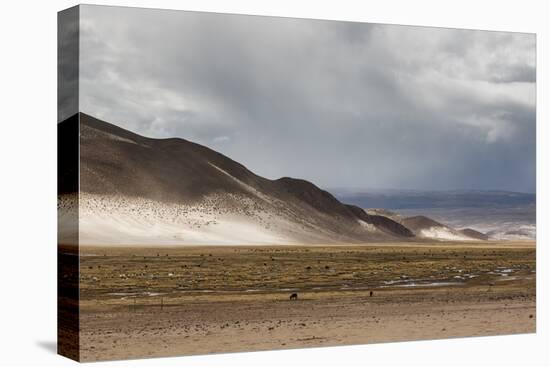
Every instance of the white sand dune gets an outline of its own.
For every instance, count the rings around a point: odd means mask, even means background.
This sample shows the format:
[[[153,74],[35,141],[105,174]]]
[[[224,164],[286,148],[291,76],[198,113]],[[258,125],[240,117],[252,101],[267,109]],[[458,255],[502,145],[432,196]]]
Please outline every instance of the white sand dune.
[[[299,225],[267,211],[251,209],[253,203],[244,204],[245,210],[234,210],[220,209],[218,197],[209,197],[199,204],[189,205],[163,203],[147,199],[87,194],[80,194],[80,226],[79,224],[80,244],[93,245],[207,245],[264,244],[290,244],[303,242],[303,236],[296,235],[304,230]],[[249,198],[232,196],[231,200],[238,200],[242,206]]]
[[[89,215],[83,214],[80,225],[80,243],[94,245],[110,244],[139,245],[153,245],[172,244],[176,245],[209,244],[223,245],[240,244],[269,244],[289,242],[286,238],[270,233],[258,225],[225,219],[216,223],[205,229],[195,228],[183,225],[178,225],[169,221],[161,220],[154,222],[129,216],[120,215],[113,218]]]

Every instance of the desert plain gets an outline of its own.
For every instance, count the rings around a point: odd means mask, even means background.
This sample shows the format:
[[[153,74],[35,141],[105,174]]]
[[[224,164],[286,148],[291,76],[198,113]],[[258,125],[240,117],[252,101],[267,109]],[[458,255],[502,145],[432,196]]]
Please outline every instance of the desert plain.
[[[534,241],[437,242],[374,243],[362,245],[250,246],[180,246],[150,247],[128,246],[81,246],[79,281],[80,313],[80,360],[88,361],[292,348],[313,347],[536,332],[536,250]],[[295,292],[297,299],[290,299]]]

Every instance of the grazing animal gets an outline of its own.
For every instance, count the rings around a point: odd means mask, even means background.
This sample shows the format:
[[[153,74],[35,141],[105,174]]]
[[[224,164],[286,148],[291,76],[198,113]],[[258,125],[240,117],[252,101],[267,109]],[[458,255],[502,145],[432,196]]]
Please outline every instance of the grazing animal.
[[[373,291],[370,291],[370,297],[374,296],[373,295]]]
[[[294,300],[298,300],[298,294],[296,293],[294,293],[290,295],[290,299],[291,301]]]

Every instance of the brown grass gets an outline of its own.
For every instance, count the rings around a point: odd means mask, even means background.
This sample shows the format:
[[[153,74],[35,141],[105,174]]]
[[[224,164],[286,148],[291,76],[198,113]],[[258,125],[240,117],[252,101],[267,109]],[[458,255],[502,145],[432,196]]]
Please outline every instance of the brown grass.
[[[198,353],[319,345],[328,345],[534,331],[534,316],[535,288],[535,247],[533,242],[481,243],[439,243],[432,244],[375,244],[360,246],[165,247],[161,248],[127,247],[81,247],[80,288],[82,359],[88,360]],[[438,323],[426,319],[425,312],[437,314]],[[279,336],[275,339],[266,337],[264,327]],[[379,321],[366,328],[367,316]],[[298,293],[298,301],[289,302],[289,294]],[[495,328],[488,327],[487,320],[495,320]],[[366,329],[355,329],[362,324]]]

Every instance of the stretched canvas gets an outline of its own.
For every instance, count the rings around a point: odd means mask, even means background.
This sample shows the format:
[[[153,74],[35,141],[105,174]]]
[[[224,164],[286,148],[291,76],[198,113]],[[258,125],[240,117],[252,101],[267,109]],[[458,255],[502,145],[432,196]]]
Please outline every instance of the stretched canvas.
[[[58,353],[78,361],[86,361],[342,345],[536,332],[536,309],[535,34],[518,33],[84,5],[59,12],[58,67]]]

